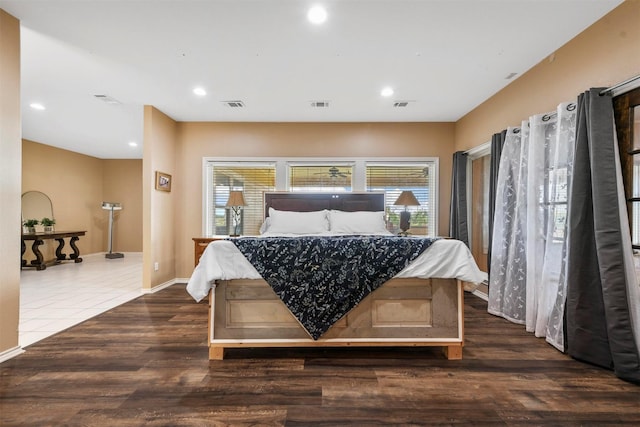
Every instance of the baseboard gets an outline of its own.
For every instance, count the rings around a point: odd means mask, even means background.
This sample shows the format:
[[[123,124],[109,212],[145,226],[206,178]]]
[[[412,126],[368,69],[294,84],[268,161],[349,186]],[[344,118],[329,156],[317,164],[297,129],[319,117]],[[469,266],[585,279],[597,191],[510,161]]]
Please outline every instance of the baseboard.
[[[464,282],[464,288],[465,292],[468,292],[488,302],[488,284],[486,280],[481,283],[474,283]]]
[[[155,293],[159,291],[167,288],[177,283],[182,283],[181,280],[183,279],[179,279],[175,278],[177,279],[172,279],[159,285],[155,286],[150,289],[144,289],[141,291],[145,294]]]
[[[484,301],[488,301],[488,295],[485,293],[477,289],[473,291],[472,294],[484,300]]]
[[[85,254],[86,253],[81,253],[81,257],[84,259],[98,257],[102,258],[106,258],[106,256],[107,252],[102,251],[104,252],[96,252]],[[137,255],[135,256],[142,256],[142,252],[121,252],[123,251],[119,252],[124,255],[124,257]]]
[[[0,353],[0,363],[1,363],[19,355],[25,352],[25,350],[21,348],[23,347],[18,346],[7,350]]]
[[[472,294],[486,301],[488,301],[488,283],[489,282],[485,281],[484,282],[478,285],[472,292]]]

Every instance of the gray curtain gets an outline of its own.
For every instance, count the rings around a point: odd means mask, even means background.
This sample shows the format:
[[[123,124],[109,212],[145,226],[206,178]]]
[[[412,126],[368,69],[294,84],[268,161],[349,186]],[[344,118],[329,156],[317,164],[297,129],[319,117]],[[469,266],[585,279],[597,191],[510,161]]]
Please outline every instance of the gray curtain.
[[[489,192],[489,206],[488,243],[487,264],[490,275],[491,254],[493,230],[495,211],[496,189],[500,162],[502,151],[506,137],[507,131],[506,129],[501,132],[492,135],[491,144],[491,154]]]
[[[640,382],[640,359],[632,328],[632,321],[630,317],[623,247],[623,241],[616,168],[616,145],[612,101],[610,96],[599,96],[600,89],[592,89],[578,96],[578,110],[572,191],[569,203],[569,220],[566,320],[567,346],[568,354],[577,359],[614,370],[617,376],[628,381]]]
[[[460,240],[469,246],[468,229],[467,200],[467,154],[461,151],[453,153],[453,164],[452,185],[450,211],[449,233],[450,237]]]

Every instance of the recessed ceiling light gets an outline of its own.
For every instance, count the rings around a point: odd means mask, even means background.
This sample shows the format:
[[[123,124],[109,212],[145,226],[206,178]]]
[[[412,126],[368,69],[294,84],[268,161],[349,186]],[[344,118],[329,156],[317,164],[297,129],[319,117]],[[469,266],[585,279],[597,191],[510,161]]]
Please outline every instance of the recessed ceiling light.
[[[138,145],[135,141],[131,141],[127,144],[131,147],[137,147]]]
[[[315,5],[310,8],[307,14],[307,17],[310,22],[314,24],[319,25],[325,22],[327,18],[327,11],[323,6],[319,5]]]
[[[39,103],[31,103],[30,106],[32,109],[39,110],[44,110],[46,109],[45,106]]]
[[[381,96],[385,97],[389,97],[389,96],[393,95],[394,92],[392,88],[390,87],[386,87],[381,90]]]
[[[201,87],[197,87],[193,89],[193,93],[198,96],[206,96],[207,93],[205,89]]]

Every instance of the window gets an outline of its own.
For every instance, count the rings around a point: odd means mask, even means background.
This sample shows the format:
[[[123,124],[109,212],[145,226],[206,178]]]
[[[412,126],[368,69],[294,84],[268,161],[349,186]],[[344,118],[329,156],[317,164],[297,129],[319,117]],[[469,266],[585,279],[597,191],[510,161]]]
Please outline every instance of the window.
[[[383,191],[386,195],[385,200],[387,219],[387,227],[391,232],[398,233],[400,229],[400,213],[406,208],[411,214],[411,220],[409,232],[416,235],[437,235],[435,202],[436,198],[436,170],[434,162],[411,163],[379,163],[367,162],[366,167],[366,191]],[[398,206],[394,204],[402,191],[412,191],[421,206]]]
[[[263,192],[268,191],[275,191],[275,179],[276,167],[275,162],[249,162],[208,162],[206,167],[207,173],[207,200],[205,204],[206,235],[224,235],[231,234],[232,220],[231,211],[225,207],[229,196],[229,192],[233,190],[243,191],[243,195],[247,206],[242,209],[239,233],[247,235],[257,235],[264,218],[263,205]]]
[[[290,191],[329,192],[352,191],[352,182],[353,166],[342,164],[320,164],[316,163],[312,164],[295,164],[289,163],[289,185]]]
[[[226,206],[230,191],[242,191],[246,204],[241,213],[239,235],[258,235],[264,218],[263,193],[269,191],[350,192],[355,191],[360,192],[369,191],[384,192],[389,231],[399,233],[399,217],[405,206],[395,206],[394,203],[402,191],[411,189],[421,206],[411,206],[406,209],[412,214],[410,233],[418,235],[437,235],[438,167],[438,158],[389,158],[385,159],[349,158],[302,158],[209,158],[204,160],[204,173],[203,230],[204,236],[229,235],[233,230],[232,212]]]
[[[632,244],[634,249],[640,249],[640,88],[636,88],[613,98],[617,134],[618,138],[622,174],[628,213]]]
[[[565,239],[565,225],[567,220],[568,204],[567,192],[568,186],[568,166],[566,163],[558,165],[558,168],[549,168],[548,173],[547,187],[544,195],[542,204],[546,205],[544,209],[545,214],[553,216],[552,230],[551,237],[555,243],[563,243]],[[545,218],[545,223],[548,224]]]

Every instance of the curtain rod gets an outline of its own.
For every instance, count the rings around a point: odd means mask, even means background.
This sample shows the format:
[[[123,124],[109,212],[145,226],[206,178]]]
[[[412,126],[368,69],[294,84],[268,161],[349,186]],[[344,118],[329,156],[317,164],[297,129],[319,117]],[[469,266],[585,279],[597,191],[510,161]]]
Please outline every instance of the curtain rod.
[[[601,96],[627,85],[637,81],[639,82],[628,90],[632,90],[636,87],[640,87],[640,75],[637,75],[624,81],[614,85],[599,92],[600,97]],[[464,151],[465,154],[473,156],[480,152],[484,152],[491,145],[491,141],[487,141],[479,146]]]
[[[598,94],[601,95],[601,96],[614,91],[619,88],[631,83],[637,80],[640,80],[640,75],[636,75],[636,76],[630,78],[626,80],[608,88],[603,90]]]

